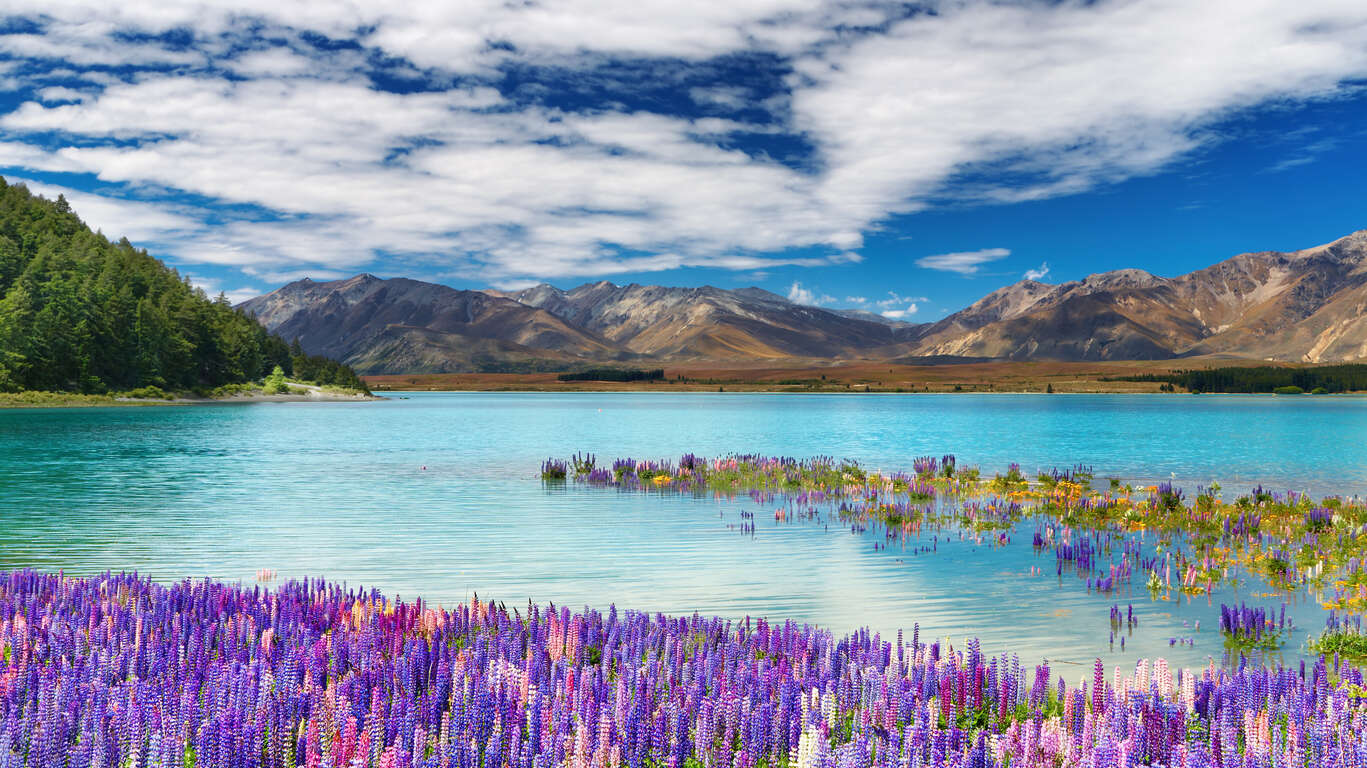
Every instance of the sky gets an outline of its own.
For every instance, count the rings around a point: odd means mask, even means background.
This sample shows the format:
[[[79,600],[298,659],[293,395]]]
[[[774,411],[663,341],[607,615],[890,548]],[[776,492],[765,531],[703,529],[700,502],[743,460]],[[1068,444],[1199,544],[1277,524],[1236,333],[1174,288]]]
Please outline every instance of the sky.
[[[1108,269],[1137,268],[1172,277],[1242,252],[1310,248],[1367,227],[1367,8],[1361,0],[1161,0],[895,3],[858,0],[481,0],[393,3],[233,0],[86,2],[8,0],[0,17],[0,175],[51,198],[62,193],[86,222],[112,238],[127,237],[210,291],[240,301],[300,278],[335,279],[363,272],[428,280],[463,288],[518,288],[544,281],[565,288],[587,281],[762,288],[814,306],[863,309],[908,322],[934,320],[1021,278],[1058,283]]]

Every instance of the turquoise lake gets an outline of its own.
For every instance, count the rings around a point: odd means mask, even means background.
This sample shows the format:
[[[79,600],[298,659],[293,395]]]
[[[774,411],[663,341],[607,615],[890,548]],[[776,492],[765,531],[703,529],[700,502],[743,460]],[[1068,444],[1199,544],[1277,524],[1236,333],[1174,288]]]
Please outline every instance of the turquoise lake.
[[[951,453],[990,476],[1015,460],[1029,473],[1081,463],[1136,484],[1170,479],[1190,489],[1219,480],[1226,499],[1253,486],[1347,495],[1367,493],[1367,399],[1348,397],[1045,395],[845,395],[416,393],[375,403],[287,404],[0,410],[0,570],[27,567],[76,573],[135,569],[160,580],[205,577],[252,582],[261,568],[285,578],[320,576],[449,605],[477,594],[483,599],[639,609],[654,612],[765,616],[820,624],[840,633],[866,625],[886,634],[919,623],[923,637],[981,638],[985,649],[1086,666],[1097,656],[1117,664],[1160,655],[1188,667],[1220,659],[1219,604],[1244,599],[1268,606],[1281,602],[1228,589],[1187,602],[1153,602],[1140,581],[1108,596],[1089,592],[1075,574],[1055,575],[1053,553],[1037,554],[1030,545],[1033,523],[1023,523],[1006,546],[991,548],[946,531],[928,532],[922,541],[875,550],[882,537],[831,524],[775,523],[772,510],[747,498],[721,499],[543,486],[537,472],[542,459],[589,450],[608,463],[614,457],[675,458],[686,451],[712,457],[732,452],[852,458],[873,469],[909,470],[915,456]],[[1309,594],[1295,596],[1288,610],[1301,628],[1281,654],[1291,662],[1323,624],[1323,613]],[[1141,622],[1123,652],[1108,643],[1110,606],[1132,604]],[[757,531],[741,534],[742,513],[753,513]]]

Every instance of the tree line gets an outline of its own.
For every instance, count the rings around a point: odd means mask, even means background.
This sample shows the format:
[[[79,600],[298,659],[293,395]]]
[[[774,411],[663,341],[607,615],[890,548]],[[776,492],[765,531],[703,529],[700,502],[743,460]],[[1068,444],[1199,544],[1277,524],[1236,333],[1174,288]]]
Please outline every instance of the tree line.
[[[664,379],[664,369],[653,369],[649,370],[620,368],[590,368],[579,371],[559,374],[557,379],[564,382],[591,381],[624,382],[654,380]]]
[[[85,225],[62,196],[50,201],[0,177],[0,391],[41,390],[98,394],[153,386],[169,390],[200,390],[261,379],[277,365],[297,379],[364,389],[354,370],[335,361],[305,354],[301,349],[268,332],[252,317],[232,307],[224,294],[212,299],[188,280],[124,238],[114,243]]]
[[[1288,394],[1296,389],[1308,392],[1319,390],[1329,393],[1337,393],[1367,390],[1367,364],[1339,364],[1300,368],[1276,366],[1227,367],[1185,370],[1167,374],[1141,374],[1107,378],[1114,381],[1161,382],[1175,387],[1179,386],[1193,392],[1218,393],[1273,393],[1280,389]]]

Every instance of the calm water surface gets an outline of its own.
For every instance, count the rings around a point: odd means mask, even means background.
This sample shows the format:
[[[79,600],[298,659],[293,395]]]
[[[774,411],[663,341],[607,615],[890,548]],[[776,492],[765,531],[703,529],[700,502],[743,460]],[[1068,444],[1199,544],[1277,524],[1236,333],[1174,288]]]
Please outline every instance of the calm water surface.
[[[1367,398],[1024,395],[460,394],[424,393],[378,403],[288,404],[0,411],[0,568],[30,567],[75,573],[135,569],[161,580],[204,576],[249,582],[262,567],[288,577],[321,576],[448,604],[478,595],[512,603],[528,601],[731,616],[758,615],[820,623],[840,633],[865,624],[887,633],[919,623],[923,637],[982,637],[984,649],[1086,664],[1097,655],[1117,664],[1160,655],[1189,666],[1223,655],[1217,628],[1219,602],[1253,598],[1232,589],[1188,603],[1153,602],[1138,579],[1132,594],[1092,595],[1075,575],[1056,576],[1052,554],[1038,556],[1030,546],[1031,523],[995,550],[940,531],[903,546],[874,550],[875,536],[812,523],[775,524],[771,511],[751,501],[633,494],[540,484],[539,461],[585,449],[600,456],[675,457],[687,451],[712,456],[733,452],[850,457],[874,468],[907,469],[916,455],[952,453],[990,475],[1016,460],[1028,471],[1086,463],[1098,474],[1139,482],[1172,479],[1190,488],[1218,479],[1229,497],[1254,485],[1347,495],[1367,493]],[[1111,604],[1133,604],[1142,624],[1122,654],[1108,645]],[[1324,618],[1307,594],[1289,609],[1302,627],[1283,653],[1291,661]],[[742,512],[756,514],[755,535],[738,533]],[[1195,646],[1168,644],[1181,637],[1195,638]]]

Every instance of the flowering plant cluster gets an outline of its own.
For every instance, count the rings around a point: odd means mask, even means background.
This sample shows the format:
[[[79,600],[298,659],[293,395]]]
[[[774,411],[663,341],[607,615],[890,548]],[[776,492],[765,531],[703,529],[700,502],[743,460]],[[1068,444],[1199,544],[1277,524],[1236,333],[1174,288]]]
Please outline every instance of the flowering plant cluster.
[[[1285,603],[1280,610],[1280,614],[1262,607],[1251,607],[1242,603],[1237,606],[1221,604],[1220,626],[1228,644],[1238,648],[1251,647],[1278,648],[1282,645],[1281,635],[1288,629],[1288,621],[1285,614]]]
[[[1311,650],[1317,653],[1361,665],[1367,663],[1367,635],[1364,631],[1361,615],[1341,616],[1332,609],[1326,619],[1326,628],[1319,637],[1311,641],[1310,646]]]
[[[1026,519],[1036,519],[1035,547],[1054,549],[1059,574],[1071,567],[1094,589],[1108,591],[1138,576],[1155,596],[1167,598],[1170,593],[1206,594],[1241,570],[1260,577],[1279,590],[1326,589],[1325,607],[1352,613],[1367,612],[1367,561],[1360,555],[1367,546],[1367,505],[1358,499],[1326,498],[1317,502],[1292,490],[1281,494],[1259,487],[1227,504],[1220,498],[1218,485],[1202,489],[1193,500],[1169,481],[1137,491],[1115,483],[1105,492],[1091,488],[1093,469],[1086,465],[1040,472],[1036,484],[1027,480],[1016,463],[1006,475],[984,480],[952,455],[914,458],[912,473],[869,471],[854,461],[820,457],[805,460],[735,454],[711,461],[688,453],[678,462],[617,459],[610,470],[599,467],[593,457],[574,457],[573,478],[588,485],[626,490],[662,490],[727,494],[762,493],[764,503],[776,505],[775,521],[821,520],[820,505],[860,533],[873,521],[887,526],[889,536],[919,535],[924,526],[956,526],[973,534],[993,533],[998,544],[1010,542],[1009,532]],[[1149,533],[1156,545],[1151,556],[1144,556],[1141,546]],[[549,460],[542,470],[558,474],[567,464]]]
[[[1047,663],[1028,669],[1012,656],[989,657],[971,640],[961,650],[911,634],[910,643],[861,630],[844,637],[798,624],[530,606],[524,612],[477,601],[447,609],[320,581],[288,582],[275,590],[187,580],[167,587],[128,573],[82,579],[24,571],[0,575],[0,766],[140,768],[144,766],[462,768],[966,768],[1069,766],[1271,767],[1347,768],[1367,762],[1367,713],[1359,670],[1320,662],[1308,668],[1172,671],[1162,660],[1107,677],[1099,661],[1086,680],[1055,680]]]
[[[956,489],[973,481],[953,476],[953,456],[944,457],[949,474],[926,475],[888,474],[867,470],[857,462],[821,456],[801,460],[788,457],[771,457],[752,454],[732,454],[718,459],[708,459],[691,454],[684,454],[679,461],[621,458],[614,460],[610,468],[601,467],[593,455],[576,455],[569,463],[549,459],[543,465],[543,478],[547,466],[572,468],[573,479],[591,486],[636,490],[667,489],[678,491],[736,493],[762,491],[790,494],[808,494],[814,492],[835,497],[886,493],[923,500],[933,499],[937,488]]]

